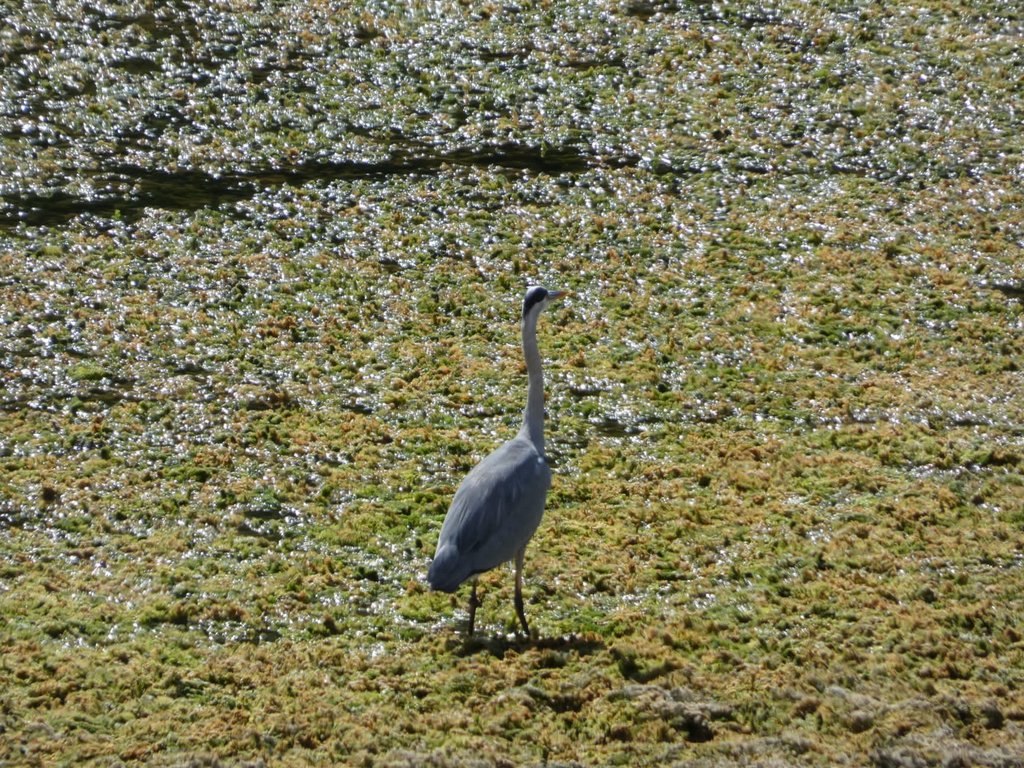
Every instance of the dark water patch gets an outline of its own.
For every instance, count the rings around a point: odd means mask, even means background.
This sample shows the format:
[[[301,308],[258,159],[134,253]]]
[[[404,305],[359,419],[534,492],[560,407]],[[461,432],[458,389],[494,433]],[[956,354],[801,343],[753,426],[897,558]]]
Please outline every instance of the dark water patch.
[[[585,385],[571,385],[568,389],[569,394],[576,399],[598,396],[607,389],[594,385]]]
[[[339,407],[344,411],[351,413],[362,415],[371,415],[375,410],[370,406],[358,400],[353,400],[349,402],[341,403]]]
[[[114,389],[106,387],[91,387],[85,390],[76,393],[72,396],[85,403],[96,402],[110,405],[125,401],[140,402],[141,398],[129,394],[122,390]]]
[[[638,434],[641,430],[637,425],[624,423],[615,417],[602,417],[602,418],[594,424],[595,429],[600,435],[608,437],[626,437]]]
[[[153,73],[161,70],[161,65],[152,59],[142,56],[135,55],[128,56],[114,63],[113,66],[130,74],[137,75],[144,75]]]
[[[236,620],[221,620],[203,619],[198,622],[198,628],[211,641],[219,645],[238,644],[246,644],[257,645],[274,642],[280,639],[282,635],[280,631],[271,627],[255,627],[244,621]]]
[[[702,22],[719,24],[744,30],[785,23],[781,13],[769,8],[745,4],[734,5],[713,2],[708,0],[631,0],[623,6],[623,14],[647,21],[657,16],[689,11]]]
[[[595,165],[596,161],[578,148],[569,146],[557,147],[538,146],[513,142],[506,142],[492,148],[458,150],[442,155],[435,168],[447,163],[485,167],[496,166],[528,170],[556,175],[563,173],[581,172]]]
[[[184,360],[173,364],[170,371],[175,375],[201,376],[211,374],[211,370],[196,362],[188,360]]]
[[[35,55],[46,49],[49,38],[41,32],[33,42],[27,43],[23,41],[19,44],[14,44],[5,50],[0,55],[0,63],[8,66],[12,66],[18,63],[22,58]]]
[[[31,522],[33,517],[27,509],[21,505],[16,504],[8,500],[0,500],[0,530],[5,530],[15,528],[22,528]]]
[[[271,505],[257,505],[244,509],[243,514],[246,518],[258,520],[284,520],[288,514],[279,507],[275,507]]]
[[[246,397],[242,403],[242,409],[249,411],[266,411],[277,410],[292,407],[294,404],[288,392],[283,390],[265,390]]]
[[[658,2],[655,0],[632,0],[625,5],[624,10],[625,15],[636,17],[646,21],[659,14],[675,13],[681,11],[681,3],[670,0],[667,2]],[[705,4],[699,1],[696,4]]]
[[[246,521],[242,521],[235,526],[236,532],[241,535],[257,538],[276,543],[283,540],[284,534],[277,527],[269,525],[253,525]]]
[[[1000,447],[996,447],[991,449],[982,451],[974,457],[978,466],[985,467],[1018,467],[1022,462],[1022,457],[1020,453],[1010,449]]]
[[[110,406],[125,402],[143,402],[146,398],[131,392],[126,389],[115,386],[95,386],[72,390],[49,390],[34,396],[23,395],[0,400],[0,412],[15,413],[27,410],[50,411],[68,410],[72,412],[78,410],[88,410],[92,407]]]
[[[392,275],[402,271],[404,265],[398,260],[391,257],[383,257],[378,260],[379,265],[385,272]]]
[[[256,84],[262,84],[282,75],[289,75],[303,72],[305,68],[302,58],[290,58],[285,62],[274,62],[263,65],[253,66],[250,70],[250,80]],[[299,83],[293,83],[290,88],[296,93],[315,93],[316,89],[312,86]]]
[[[1019,299],[1024,298],[1024,283],[1000,282],[1002,283],[993,283],[989,286],[995,290],[1010,298],[1014,298]]]
[[[598,162],[575,147],[552,148],[507,142],[495,146],[457,149],[447,152],[416,154],[398,151],[389,159],[381,161],[330,161],[310,160],[278,167],[219,174],[198,170],[169,171],[122,164],[94,174],[93,180],[102,190],[111,190],[86,196],[72,194],[60,189],[47,193],[31,192],[0,195],[0,229],[22,224],[37,226],[56,225],[82,214],[118,216],[127,221],[136,221],[147,207],[187,211],[220,207],[224,204],[251,198],[261,190],[281,186],[410,175],[433,175],[447,166],[501,167],[555,175],[584,171]]]
[[[476,55],[485,63],[498,61],[502,62],[523,59],[536,49],[531,45],[525,45],[514,49],[499,49],[485,48],[478,50]]]
[[[81,7],[82,18],[58,14],[55,18],[69,25],[78,25],[80,21],[89,29],[99,32],[126,29],[130,27],[137,27],[159,41],[186,33],[194,37],[199,26],[185,3],[171,2],[163,4],[156,10],[146,10],[138,13],[120,12],[115,9],[107,9],[94,5],[86,5]]]
[[[108,199],[87,199],[59,190],[47,194],[35,193],[27,193],[20,195],[0,195],[0,228],[9,228],[21,223],[36,226],[43,226],[59,224],[83,214],[112,215],[121,208],[117,203]]]
[[[701,7],[700,16],[702,21],[719,23],[744,30],[750,30],[755,28],[782,24],[786,23],[781,14],[770,9],[744,6],[736,7],[729,5],[713,3],[696,3]]]
[[[25,397],[17,397],[0,400],[0,411],[11,413],[15,413],[24,410],[29,404],[32,399]]]
[[[564,66],[571,70],[583,72],[590,70],[607,69],[623,69],[626,65],[626,57],[623,55],[616,55],[606,58],[590,58],[570,59],[564,62]]]
[[[293,515],[272,492],[264,492],[244,506],[242,513],[245,519],[252,520],[268,521],[275,520],[283,520]]]

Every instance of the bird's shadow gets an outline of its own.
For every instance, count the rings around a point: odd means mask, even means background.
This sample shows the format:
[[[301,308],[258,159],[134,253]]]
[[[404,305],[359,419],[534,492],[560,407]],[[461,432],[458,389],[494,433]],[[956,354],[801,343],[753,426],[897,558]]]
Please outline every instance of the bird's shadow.
[[[474,635],[467,638],[449,640],[449,649],[456,655],[465,657],[485,652],[501,660],[509,650],[519,653],[529,650],[537,650],[557,652],[567,652],[574,651],[580,655],[589,655],[605,648],[605,643],[598,635],[590,633],[579,635],[574,634],[556,637],[528,637],[518,634],[511,636],[489,635]]]

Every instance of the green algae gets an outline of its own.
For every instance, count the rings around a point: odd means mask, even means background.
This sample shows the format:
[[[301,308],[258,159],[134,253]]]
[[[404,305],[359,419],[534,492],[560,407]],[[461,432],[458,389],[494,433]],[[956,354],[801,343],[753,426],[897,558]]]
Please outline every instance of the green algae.
[[[1020,16],[1011,4],[903,6],[643,3],[452,7],[379,3],[356,14],[321,5],[29,5],[2,31],[0,239],[0,534],[0,759],[14,763],[661,764],[939,765],[952,752],[969,762],[1014,765],[1024,718],[1021,613],[1022,522],[1021,271]],[[527,557],[527,609],[539,637],[516,639],[509,572],[483,578],[479,637],[464,641],[464,599],[428,592],[423,577],[448,500],[463,473],[516,428],[524,397],[515,308],[527,279],[570,289],[572,298],[541,321],[548,385],[548,451],[556,473],[547,514]]]

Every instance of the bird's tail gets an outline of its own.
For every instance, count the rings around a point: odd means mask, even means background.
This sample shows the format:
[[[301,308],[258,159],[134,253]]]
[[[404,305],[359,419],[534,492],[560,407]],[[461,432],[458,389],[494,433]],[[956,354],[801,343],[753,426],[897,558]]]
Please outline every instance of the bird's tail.
[[[464,565],[459,562],[459,553],[454,546],[447,544],[438,549],[428,571],[427,580],[433,590],[449,593],[455,592],[462,582],[470,575],[466,570]]]

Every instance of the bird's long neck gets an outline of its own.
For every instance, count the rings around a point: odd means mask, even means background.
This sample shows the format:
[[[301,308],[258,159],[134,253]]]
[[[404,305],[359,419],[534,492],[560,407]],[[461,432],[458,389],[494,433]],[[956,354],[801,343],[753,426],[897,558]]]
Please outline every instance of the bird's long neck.
[[[533,312],[524,317],[522,324],[522,346],[528,374],[528,394],[521,434],[525,434],[542,455],[544,450],[543,424],[544,420],[544,388],[542,364],[536,337],[536,329],[539,313]]]

